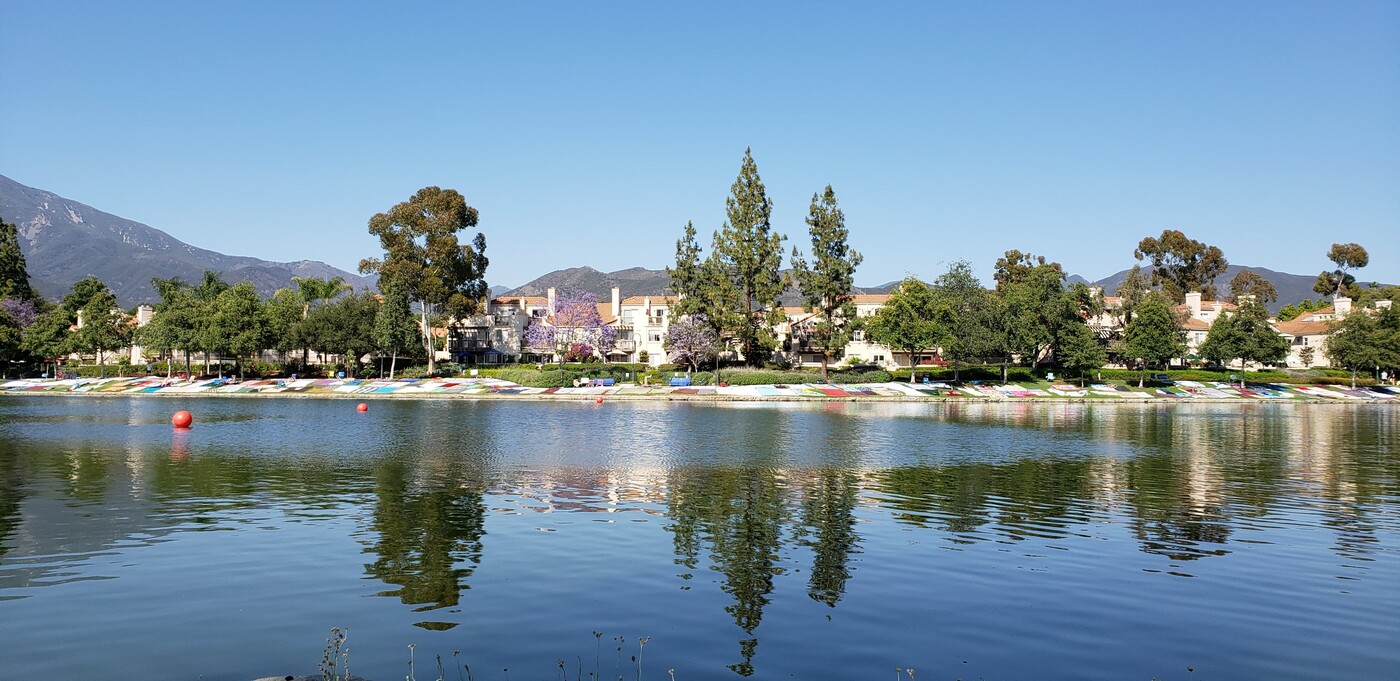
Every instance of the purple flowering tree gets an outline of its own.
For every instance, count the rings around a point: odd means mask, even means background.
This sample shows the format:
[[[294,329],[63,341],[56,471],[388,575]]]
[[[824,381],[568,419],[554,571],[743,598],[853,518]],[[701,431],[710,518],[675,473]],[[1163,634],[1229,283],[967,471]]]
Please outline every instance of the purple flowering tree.
[[[668,353],[668,358],[673,362],[687,366],[687,373],[698,370],[701,366],[715,359],[719,342],[714,330],[710,327],[703,315],[692,315],[671,323],[664,341],[664,346]]]
[[[594,351],[606,353],[612,347],[616,339],[616,328],[604,322],[596,300],[589,293],[570,290],[556,296],[554,308],[549,316],[532,320],[525,333],[525,343],[531,350],[554,353],[562,363],[567,355],[577,356],[584,354],[591,356]]]
[[[22,329],[28,327],[36,322],[40,315],[38,310],[33,300],[21,300],[13,298],[4,298],[0,303],[0,315],[6,316]]]

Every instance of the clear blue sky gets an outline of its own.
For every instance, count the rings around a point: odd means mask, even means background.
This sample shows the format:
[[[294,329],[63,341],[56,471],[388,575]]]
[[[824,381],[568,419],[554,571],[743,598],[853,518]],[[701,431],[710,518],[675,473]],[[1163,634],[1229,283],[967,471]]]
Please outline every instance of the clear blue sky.
[[[0,174],[159,228],[198,247],[277,260],[319,259],[347,269],[380,251],[365,229],[369,218],[428,184],[456,188],[480,211],[493,284],[517,285],[553,269],[587,264],[602,269],[667,266],[687,219],[705,234],[721,226],[724,201],[748,145],[775,202],[774,226],[806,250],[804,217],[812,194],[830,182],[841,199],[854,245],[867,256],[856,283],[874,285],[910,274],[935,277],[950,259],[969,259],[985,280],[998,254],[1011,247],[1043,254],[1091,280],[1128,266],[1138,239],[1170,227],[1222,248],[1232,262],[1312,275],[1323,268],[1332,241],[1358,241],[1370,250],[1372,263],[1359,279],[1400,282],[1400,2],[1138,2],[835,4],[795,3],[590,3],[74,2],[6,0],[0,13]]]

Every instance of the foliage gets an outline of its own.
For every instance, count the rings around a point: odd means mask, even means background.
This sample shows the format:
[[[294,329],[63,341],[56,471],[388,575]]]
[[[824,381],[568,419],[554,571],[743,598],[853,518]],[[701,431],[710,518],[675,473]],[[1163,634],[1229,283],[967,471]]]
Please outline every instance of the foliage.
[[[219,293],[212,307],[212,333],[218,340],[215,346],[218,352],[231,354],[235,358],[242,376],[242,358],[256,355],[269,345],[269,325],[263,304],[253,285],[248,282],[240,282]]]
[[[1133,255],[1139,260],[1150,260],[1152,267],[1152,283],[1166,292],[1172,301],[1180,303],[1187,292],[1200,291],[1204,299],[1214,300],[1217,296],[1214,280],[1226,271],[1228,263],[1220,249],[1189,238],[1178,230],[1164,230],[1159,238],[1147,237],[1141,240]]]
[[[1139,304],[1135,315],[1124,331],[1125,350],[1129,358],[1142,360],[1142,373],[1144,377],[1148,367],[1158,366],[1163,367],[1173,358],[1181,356],[1187,346],[1185,336],[1173,315],[1170,301],[1160,292],[1148,296]]]
[[[1391,306],[1375,316],[1366,310],[1357,310],[1336,324],[1325,345],[1325,353],[1331,362],[1350,371],[1354,385],[1358,371],[1364,371],[1385,369],[1393,372],[1400,367],[1400,312]]]
[[[1131,320],[1134,309],[1146,296],[1150,292],[1152,287],[1150,274],[1144,271],[1140,265],[1135,264],[1130,270],[1114,292],[1121,300],[1118,314],[1120,326],[1126,326]]]
[[[414,343],[419,332],[414,321],[407,294],[401,289],[385,281],[382,286],[383,301],[377,308],[371,337],[378,349],[391,355],[389,378],[394,377],[399,354],[406,352]]]
[[[75,282],[63,300],[61,309],[73,313],[75,320],[82,320],[78,327],[70,336],[70,349],[79,352],[92,352],[96,357],[97,365],[104,366],[104,352],[123,347],[129,343],[130,335],[126,317],[117,306],[115,294],[103,283],[94,276]]]
[[[1355,278],[1349,271],[1365,267],[1369,262],[1369,255],[1365,248],[1356,243],[1333,243],[1326,257],[1336,266],[1333,270],[1320,272],[1313,287],[1314,291],[1324,296],[1347,295],[1355,298]]]
[[[1241,304],[1236,314],[1225,316],[1213,322],[1199,353],[1207,359],[1224,364],[1231,359],[1240,359],[1242,369],[1249,363],[1267,364],[1279,362],[1286,358],[1289,350],[1289,341],[1279,334],[1269,322],[1267,310],[1259,299],[1249,299]]]
[[[1295,304],[1289,304],[1282,307],[1279,311],[1276,317],[1280,321],[1289,321],[1309,312],[1320,310],[1331,305],[1325,300],[1314,301],[1310,299],[1305,299]]]
[[[725,324],[725,330],[731,332],[743,353],[744,361],[751,366],[762,366],[774,345],[772,328],[783,321],[779,298],[786,286],[781,270],[783,236],[773,231],[770,223],[772,200],[767,195],[750,150],[746,149],[739,176],[731,187],[731,194],[726,200],[727,220],[714,238],[712,270],[718,272],[717,285],[712,287],[719,304],[715,309],[704,311]]]
[[[912,363],[917,365],[920,358],[935,350],[948,335],[948,329],[943,323],[945,314],[941,316],[938,301],[930,288],[917,278],[908,277],[892,291],[888,300],[866,323],[866,335],[875,342],[910,354]]]
[[[807,220],[812,246],[813,261],[811,267],[794,246],[791,265],[806,308],[814,313],[813,321],[807,324],[805,331],[810,342],[822,351],[822,376],[828,376],[828,362],[850,342],[853,330],[858,322],[851,292],[855,270],[864,258],[849,246],[844,214],[838,206],[832,187],[828,184],[823,193],[813,195]]]
[[[1239,305],[1243,301],[1251,298],[1266,305],[1277,300],[1278,296],[1276,288],[1272,283],[1250,270],[1240,270],[1230,283],[1231,294],[1228,301]]]
[[[966,261],[958,261],[951,264],[946,272],[934,282],[934,291],[939,321],[944,330],[942,345],[943,355],[952,367],[955,380],[959,377],[960,369],[975,360],[1000,354],[1005,338],[997,333],[998,312],[995,308],[996,300],[982,287],[973,272],[971,264]]]
[[[361,357],[372,352],[378,347],[373,337],[374,324],[379,304],[374,296],[368,293],[353,293],[340,298],[332,303],[313,309],[306,322],[307,334],[311,349],[326,353],[343,355],[345,363],[357,368]]]
[[[13,299],[21,301],[33,300],[38,297],[31,285],[26,263],[19,241],[17,225],[0,220],[0,299]]]
[[[387,212],[374,215],[369,222],[369,232],[378,237],[384,252],[383,259],[362,259],[359,269],[363,273],[378,273],[384,286],[396,287],[419,306],[421,341],[428,359],[428,372],[434,369],[434,345],[430,317],[440,310],[456,318],[464,318],[477,312],[479,303],[487,293],[485,272],[489,262],[484,253],[486,246],[484,234],[478,233],[470,245],[459,245],[457,233],[477,225],[479,215],[456,190],[425,187],[407,201],[396,205]]]
[[[1087,372],[1101,368],[1107,361],[1107,355],[1096,334],[1083,322],[1063,325],[1058,335],[1055,356],[1057,364],[1067,370],[1077,373],[1082,383]]]
[[[1064,285],[1065,276],[1058,263],[1047,263],[1044,258],[1013,250],[998,261],[996,275],[998,304],[989,310],[999,315],[990,326],[998,330],[997,336],[1003,340],[1001,350],[1008,364],[1010,353],[1029,359],[1033,370],[1055,341],[1061,327],[1068,323],[1081,324],[1080,304]]]
[[[663,344],[668,353],[668,360],[686,366],[688,372],[698,371],[700,367],[714,360],[719,343],[715,331],[709,324],[705,314],[694,314],[670,323]]]

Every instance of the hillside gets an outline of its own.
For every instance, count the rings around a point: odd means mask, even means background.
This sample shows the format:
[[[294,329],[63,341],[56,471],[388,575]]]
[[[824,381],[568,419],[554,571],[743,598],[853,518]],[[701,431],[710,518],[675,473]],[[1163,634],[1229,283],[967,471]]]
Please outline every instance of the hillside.
[[[206,270],[221,272],[227,281],[250,281],[264,296],[291,284],[292,277],[341,277],[357,289],[373,286],[373,279],[361,277],[318,261],[272,262],[250,257],[231,256],[191,246],[153,227],[107,213],[90,206],[40,189],[28,187],[0,174],[0,218],[17,225],[21,243],[33,285],[44,296],[55,299],[65,294],[74,282],[91,275],[100,278],[114,291],[120,304],[127,307],[157,299],[149,281],[154,277],[179,277],[187,281],[198,281]]]
[[[1218,295],[1223,298],[1229,295],[1231,280],[1242,270],[1249,270],[1272,283],[1278,292],[1278,300],[1268,306],[1271,312],[1276,312],[1285,305],[1296,303],[1305,299],[1316,299],[1320,297],[1312,289],[1317,275],[1300,275],[1279,272],[1261,267],[1230,265],[1223,274],[1215,280]],[[1112,295],[1131,270],[1125,269],[1121,271],[1092,283],[1103,288],[1107,294]]]

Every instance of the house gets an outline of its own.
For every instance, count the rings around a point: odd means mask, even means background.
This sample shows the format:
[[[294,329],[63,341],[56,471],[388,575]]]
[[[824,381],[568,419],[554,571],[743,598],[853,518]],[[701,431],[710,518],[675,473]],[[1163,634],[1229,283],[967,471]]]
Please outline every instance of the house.
[[[1344,296],[1336,296],[1332,306],[1302,314],[1291,320],[1274,323],[1274,328],[1291,343],[1286,366],[1293,368],[1327,367],[1331,365],[1325,349],[1326,341],[1337,323],[1354,313],[1377,314],[1391,306],[1391,300],[1379,300],[1370,308],[1355,308],[1351,299]]]
[[[672,311],[679,298],[672,296],[633,296],[619,300],[620,292],[618,288],[612,288],[611,313],[617,333],[614,349],[619,361],[640,362],[642,353],[646,353],[647,363],[655,367],[668,361],[664,343],[672,318]]]

